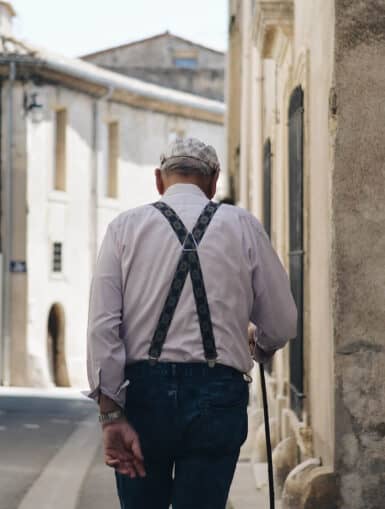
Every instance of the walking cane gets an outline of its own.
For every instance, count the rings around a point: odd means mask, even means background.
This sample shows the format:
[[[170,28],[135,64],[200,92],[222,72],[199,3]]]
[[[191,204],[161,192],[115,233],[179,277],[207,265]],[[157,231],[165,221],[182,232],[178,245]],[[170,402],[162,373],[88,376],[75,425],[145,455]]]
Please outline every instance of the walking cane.
[[[270,509],[275,509],[274,489],[273,470],[272,453],[270,433],[269,422],[268,406],[266,386],[265,375],[263,363],[259,363],[260,370],[260,374],[262,391],[264,415],[265,429],[266,444],[268,465],[269,487]]]

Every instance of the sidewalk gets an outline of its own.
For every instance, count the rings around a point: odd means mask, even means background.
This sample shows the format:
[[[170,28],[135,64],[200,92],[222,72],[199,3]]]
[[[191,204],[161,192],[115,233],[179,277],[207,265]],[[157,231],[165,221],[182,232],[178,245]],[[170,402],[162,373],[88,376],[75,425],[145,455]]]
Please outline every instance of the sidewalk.
[[[70,387],[44,387],[38,388],[17,386],[19,387],[9,386],[0,386],[0,396],[21,397],[30,397],[64,399],[75,399],[85,401],[85,402],[95,406],[95,404],[88,398],[84,395],[81,389]]]
[[[263,463],[253,465],[249,460],[238,461],[237,467],[232,486],[230,490],[228,509],[269,509],[269,501],[267,477],[267,465]]]

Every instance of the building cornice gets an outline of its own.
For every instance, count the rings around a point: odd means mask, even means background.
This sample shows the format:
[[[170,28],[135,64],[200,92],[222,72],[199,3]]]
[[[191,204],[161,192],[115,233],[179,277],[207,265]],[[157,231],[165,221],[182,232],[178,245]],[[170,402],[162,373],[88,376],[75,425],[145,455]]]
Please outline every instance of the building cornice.
[[[253,19],[253,37],[262,58],[273,59],[279,64],[283,58],[293,34],[294,16],[294,0],[260,0],[255,7]]]

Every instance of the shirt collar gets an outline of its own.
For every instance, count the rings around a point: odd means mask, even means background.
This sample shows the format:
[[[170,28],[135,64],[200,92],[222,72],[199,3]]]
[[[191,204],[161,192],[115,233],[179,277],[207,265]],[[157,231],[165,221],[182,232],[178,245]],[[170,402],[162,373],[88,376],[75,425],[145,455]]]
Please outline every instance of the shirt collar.
[[[173,196],[179,194],[191,194],[205,198],[207,198],[203,191],[196,185],[195,184],[185,183],[178,183],[169,187],[164,194],[163,197],[168,197]]]

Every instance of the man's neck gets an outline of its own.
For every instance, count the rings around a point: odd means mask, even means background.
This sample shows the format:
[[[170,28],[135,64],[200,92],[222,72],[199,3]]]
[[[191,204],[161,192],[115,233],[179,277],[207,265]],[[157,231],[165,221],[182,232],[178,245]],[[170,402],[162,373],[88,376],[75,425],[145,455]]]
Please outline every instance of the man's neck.
[[[172,186],[176,184],[188,184],[197,186],[208,198],[208,192],[207,183],[202,180],[202,179],[198,177],[190,176],[186,177],[178,175],[172,176],[167,179],[167,183],[164,190],[165,192]]]

